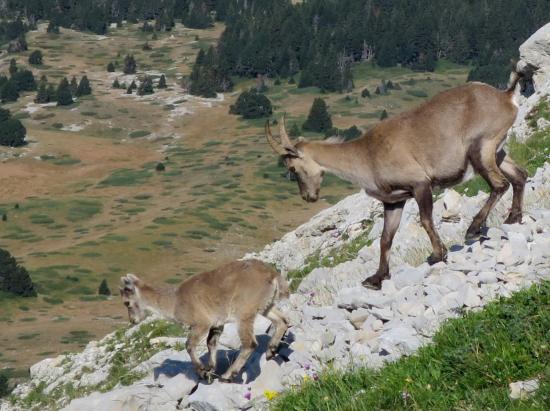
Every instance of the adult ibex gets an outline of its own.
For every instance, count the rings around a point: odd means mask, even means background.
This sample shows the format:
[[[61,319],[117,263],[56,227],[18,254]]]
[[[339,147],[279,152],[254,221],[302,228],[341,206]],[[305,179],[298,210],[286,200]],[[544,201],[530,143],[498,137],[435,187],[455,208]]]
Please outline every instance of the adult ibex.
[[[237,375],[257,346],[253,328],[256,315],[261,313],[271,320],[274,331],[268,347],[267,358],[271,358],[276,352],[287,329],[287,322],[283,314],[274,307],[275,303],[288,295],[288,285],[285,279],[273,269],[258,260],[234,261],[211,271],[201,273],[186,279],[177,288],[162,289],[154,288],[131,273],[121,278],[120,293],[129,315],[130,322],[139,323],[145,316],[145,311],[151,311],[180,324],[189,326],[190,330],[186,347],[195,368],[201,378],[205,378],[215,372],[217,343],[226,323],[236,321],[241,342],[241,350],[235,361],[220,378],[226,381],[231,380]],[[206,334],[209,359],[207,367],[202,363],[196,354],[196,346]]]
[[[442,92],[418,107],[379,123],[360,138],[347,142],[298,141],[294,143],[289,139],[283,119],[280,124],[280,144],[272,137],[268,121],[265,126],[267,139],[274,151],[282,157],[287,168],[295,174],[302,198],[309,202],[317,201],[324,172],[328,171],[363,188],[367,194],[383,202],[384,208],[384,225],[381,240],[380,264],[376,273],[362,282],[366,287],[380,288],[383,280],[389,277],[389,252],[407,199],[414,198],[418,203],[421,223],[429,237],[434,250],[427,260],[431,263],[446,260],[447,250],[435,229],[432,217],[432,188],[453,186],[471,177],[473,171],[482,176],[490,186],[491,192],[486,203],[474,218],[466,233],[467,240],[478,236],[490,211],[511,184],[513,188],[512,208],[505,223],[519,223],[522,219],[522,200],[527,174],[508,157],[503,149],[506,133],[516,119],[517,107],[512,96],[520,75],[513,73],[508,91],[501,91],[485,84],[474,82]]]

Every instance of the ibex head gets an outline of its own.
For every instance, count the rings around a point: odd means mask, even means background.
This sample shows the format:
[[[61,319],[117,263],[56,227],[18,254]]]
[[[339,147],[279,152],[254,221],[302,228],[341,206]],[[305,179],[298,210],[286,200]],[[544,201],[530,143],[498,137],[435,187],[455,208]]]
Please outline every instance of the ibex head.
[[[317,201],[319,197],[319,193],[324,173],[323,168],[309,156],[300,149],[301,141],[295,144],[291,142],[286,130],[285,119],[284,116],[280,124],[280,138],[281,142],[277,142],[272,135],[270,130],[269,121],[266,122],[265,130],[267,140],[275,152],[281,156],[288,170],[295,174],[298,184],[301,196],[306,202],[313,202]]]
[[[136,276],[132,274],[128,274],[121,278],[121,286],[119,289],[122,300],[128,311],[129,321],[133,324],[137,324],[145,318],[145,312],[140,303],[139,291],[137,287],[141,280]]]

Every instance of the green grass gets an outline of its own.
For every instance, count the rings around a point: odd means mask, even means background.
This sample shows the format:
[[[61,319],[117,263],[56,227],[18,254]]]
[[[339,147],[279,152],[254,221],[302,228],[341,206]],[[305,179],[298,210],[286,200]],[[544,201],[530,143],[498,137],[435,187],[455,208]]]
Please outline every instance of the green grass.
[[[144,169],[135,170],[131,169],[121,169],[115,171],[108,177],[99,184],[102,186],[131,186],[144,184],[149,178],[153,174],[149,171]]]
[[[368,238],[372,225],[372,221],[364,221],[363,226],[364,232],[352,240],[344,244],[342,247],[333,250],[321,257],[319,252],[307,258],[301,269],[294,270],[287,272],[287,277],[290,281],[290,288],[292,292],[295,292],[304,278],[315,269],[321,267],[333,267],[347,261],[354,259],[362,248],[372,243]]]
[[[365,368],[356,368],[345,372],[327,371],[321,374],[319,380],[305,383],[302,387],[283,394],[273,405],[273,410],[494,410],[547,410],[550,392],[550,282],[547,281],[512,296],[487,305],[483,311],[476,313],[470,312],[462,318],[448,321],[434,337],[433,343],[420,349],[416,355],[402,359],[377,371]],[[508,383],[540,377],[540,388],[531,398],[524,400],[511,400],[508,396]]]

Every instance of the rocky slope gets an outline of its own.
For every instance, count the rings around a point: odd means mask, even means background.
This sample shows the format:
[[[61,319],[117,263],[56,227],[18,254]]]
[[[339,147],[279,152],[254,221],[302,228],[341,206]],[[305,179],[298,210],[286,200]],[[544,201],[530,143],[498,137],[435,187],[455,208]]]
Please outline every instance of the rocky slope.
[[[265,353],[269,321],[259,317],[256,324],[259,347],[248,363],[238,382],[233,384],[199,381],[183,348],[185,337],[174,337],[175,330],[166,323],[150,319],[146,323],[111,334],[100,341],[89,343],[83,352],[45,360],[31,367],[31,380],[15,388],[12,400],[0,402],[0,411],[29,409],[104,410],[167,410],[182,409],[205,410],[263,409],[275,393],[315,377],[328,364],[334,367],[347,367],[352,364],[379,367],[404,355],[409,355],[428,342],[442,322],[467,310],[476,310],[497,297],[507,295],[542,279],[550,279],[550,164],[546,164],[527,182],[524,224],[504,225],[502,221],[511,203],[511,192],[506,194],[492,214],[482,240],[464,244],[463,238],[466,228],[486,197],[484,193],[468,198],[448,189],[434,204],[434,216],[439,232],[450,249],[447,262],[429,266],[424,262],[430,250],[428,238],[419,223],[416,204],[412,201],[407,204],[392,252],[392,279],[384,281],[381,291],[367,290],[359,286],[361,280],[374,273],[378,261],[379,239],[383,223],[379,204],[362,193],[350,196],[258,253],[245,256],[258,258],[275,264],[284,272],[300,269],[313,258],[322,259],[319,267],[311,271],[281,308],[287,313],[291,324],[286,340],[287,345],[274,360],[266,361]],[[224,368],[235,355],[239,345],[235,327],[227,327],[221,339],[220,368]],[[543,29],[544,42],[540,40],[541,30],[525,44],[550,52],[550,28]],[[343,246],[366,236],[370,240],[357,254],[337,255]],[[527,45],[522,45],[522,58],[534,63],[538,57],[545,68],[544,56],[529,55]],[[537,80],[538,98],[544,97],[550,88]],[[524,102],[522,108],[525,116],[537,103]],[[330,263],[336,254],[338,264]]]

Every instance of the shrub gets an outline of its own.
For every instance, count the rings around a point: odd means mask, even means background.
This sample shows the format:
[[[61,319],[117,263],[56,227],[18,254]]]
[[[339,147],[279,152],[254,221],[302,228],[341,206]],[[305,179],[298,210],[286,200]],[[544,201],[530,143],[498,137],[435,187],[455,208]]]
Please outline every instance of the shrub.
[[[365,98],[370,97],[371,97],[370,91],[366,88],[364,89],[363,89],[361,93],[361,97]]]
[[[121,88],[121,86],[118,80],[118,78],[115,78],[115,79],[112,84],[112,87],[115,88]]]
[[[5,214],[2,214],[2,221],[5,222],[7,221],[7,214],[3,213]]]
[[[107,71],[110,72],[115,72],[115,66],[113,62],[112,61],[108,63],[107,67]]]
[[[328,130],[332,128],[332,122],[331,117],[327,110],[326,102],[321,98],[315,98],[306,121],[303,125],[302,129],[317,132],[323,132]]]
[[[244,92],[239,96],[235,104],[230,106],[229,114],[234,114],[241,115],[245,118],[249,119],[267,117],[272,114],[272,106],[270,100],[264,95],[253,89]]]
[[[35,297],[37,294],[33,283],[26,269],[18,264],[15,259],[9,252],[3,249],[0,249],[0,289],[23,297]]]
[[[383,120],[387,118],[388,116],[388,114],[386,110],[384,109],[381,114],[380,116],[380,120]]]
[[[106,279],[103,279],[98,289],[98,294],[101,295],[110,296],[111,294],[111,292],[108,286]]]
[[[157,163],[157,164],[155,168],[156,171],[160,172],[165,171],[165,165],[161,162]]]

